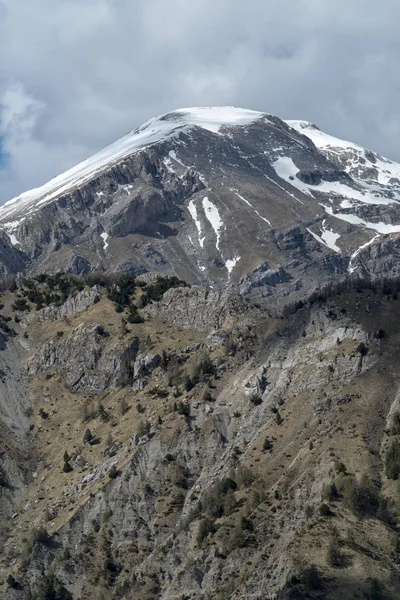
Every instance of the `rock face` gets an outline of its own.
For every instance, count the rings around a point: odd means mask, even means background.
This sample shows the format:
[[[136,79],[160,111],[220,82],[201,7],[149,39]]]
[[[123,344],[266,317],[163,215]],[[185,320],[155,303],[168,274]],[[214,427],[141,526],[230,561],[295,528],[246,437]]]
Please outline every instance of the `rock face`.
[[[108,388],[112,389],[129,382],[129,363],[135,357],[138,350],[138,340],[135,339],[127,345],[118,343],[112,345],[106,344],[108,334],[100,324],[93,324],[87,325],[81,324],[68,335],[48,341],[39,352],[34,354],[27,364],[27,372],[32,375],[52,370],[62,373],[61,378],[63,382],[70,390],[93,395],[101,392]]]
[[[370,290],[346,293],[298,310],[286,321],[271,319],[239,298],[191,287],[169,290],[159,302],[145,308],[146,321],[119,335],[119,317],[105,299],[76,316],[62,336],[46,339],[57,322],[45,323],[40,310],[20,331],[35,331],[36,343],[27,353],[26,367],[36,398],[35,413],[47,397],[49,404],[30,442],[38,456],[19,499],[15,498],[14,539],[27,535],[26,528],[45,526],[51,538],[33,529],[34,538],[22,572],[11,562],[11,571],[18,587],[8,586],[3,591],[4,599],[28,600],[30,592],[42,593],[44,583],[74,600],[105,596],[131,599],[210,598],[307,598],[307,570],[314,562],[324,598],[351,597],[352,585],[368,593],[371,577],[379,579],[386,590],[397,594],[400,584],[393,556],[396,523],[400,512],[396,491],[381,464],[395,436],[391,428],[398,410],[397,342],[400,338],[400,301]],[[343,480],[362,482],[367,473],[390,507],[390,517],[377,512],[361,516],[344,502]],[[341,552],[349,561],[346,581],[341,580],[341,570],[329,562],[331,539],[339,535]],[[103,311],[109,331],[105,332],[91,318]],[[193,386],[186,390],[184,373],[190,374]],[[336,496],[326,496],[333,483],[337,486]],[[81,405],[90,401],[82,421]],[[385,563],[388,576],[382,575],[379,564]],[[60,468],[66,459],[72,470]],[[12,551],[12,543],[6,543],[6,553]],[[193,347],[183,347],[189,337]],[[26,338],[18,333],[16,344]]]
[[[178,110],[153,120],[89,160],[38,189],[21,195],[0,209],[3,249],[0,253],[3,272],[16,272],[27,268],[30,273],[61,271],[80,274],[95,270],[113,272],[174,274],[191,283],[249,295],[269,304],[302,297],[302,288],[313,290],[328,280],[351,273],[374,275],[382,267],[391,272],[391,266],[385,263],[377,265],[366,257],[370,244],[396,244],[400,225],[400,166],[354,144],[326,135],[309,122],[285,121],[271,115],[229,108]]]
[[[121,600],[283,600],[400,597],[399,557],[400,391],[398,352],[400,341],[400,301],[398,297],[400,166],[358,146],[328,136],[308,122],[285,122],[270,115],[235,109],[191,109],[158,117],[75,169],[0,208],[0,255],[2,274],[26,271],[1,295],[0,326],[0,594],[5,600],[114,598]],[[97,270],[108,275],[86,280],[70,276],[36,277],[35,273],[61,271],[78,275]],[[153,285],[156,274],[177,275],[191,285],[160,291],[182,282],[164,279]],[[135,280],[117,274],[136,274]]]
[[[39,310],[35,313],[31,313],[24,319],[24,323],[28,324],[39,317],[41,321],[49,323],[78,314],[86,310],[100,299],[101,289],[95,286],[88,290],[84,290],[67,299],[65,302],[60,305],[51,304]]]
[[[214,330],[231,329],[236,325],[242,314],[250,310],[247,304],[240,296],[230,296],[221,292],[215,292],[199,287],[170,289],[166,292],[160,302],[144,307],[143,314],[147,317],[151,317],[166,323],[171,323],[178,327],[206,332]]]

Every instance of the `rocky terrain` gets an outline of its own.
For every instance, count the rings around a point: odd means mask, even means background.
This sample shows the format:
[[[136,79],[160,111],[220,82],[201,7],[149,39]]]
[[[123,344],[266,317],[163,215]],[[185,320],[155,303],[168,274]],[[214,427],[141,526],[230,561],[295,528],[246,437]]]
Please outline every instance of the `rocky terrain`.
[[[0,557],[2,596],[8,600],[59,598],[192,599],[397,598],[400,590],[399,562],[400,558],[398,474],[400,470],[400,421],[398,361],[400,303],[395,282],[339,285],[274,318],[241,298],[185,285],[174,278],[145,282],[133,278],[84,280],[70,276],[43,276],[22,280],[3,293],[1,314],[4,342],[2,367],[15,383],[1,396],[5,446],[2,456],[2,550]]]
[[[308,122],[283,120],[268,114],[229,107],[179,110],[154,119],[70,171],[0,206],[0,595],[6,600],[254,600],[349,599],[394,600],[400,597],[400,405],[398,361],[400,338],[399,233],[400,165],[352,143],[333,138]]]
[[[173,274],[190,283],[241,294],[271,307],[304,295],[304,290],[315,289],[329,281],[354,273],[361,277],[397,276],[398,235],[400,231],[400,165],[356,145],[325,134],[312,124],[299,121],[285,121],[269,114],[229,107],[182,109],[154,119],[68,172],[58,176],[42,187],[25,193],[0,207],[1,245],[0,260],[2,273],[16,273],[24,270],[29,274],[65,272],[80,274],[96,272],[141,274],[146,273]]]

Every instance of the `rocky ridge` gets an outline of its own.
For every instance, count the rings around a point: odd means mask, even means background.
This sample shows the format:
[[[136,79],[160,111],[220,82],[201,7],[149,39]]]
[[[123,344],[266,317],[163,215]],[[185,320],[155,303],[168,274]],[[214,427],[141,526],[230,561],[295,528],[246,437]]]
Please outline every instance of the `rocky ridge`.
[[[327,281],[353,273],[357,276],[397,275],[392,253],[397,253],[399,230],[400,166],[368,150],[328,135],[306,122],[284,121],[272,115],[228,107],[215,108],[182,109],[154,119],[103,151],[42,187],[23,194],[0,208],[0,223],[4,237],[3,271],[13,273],[24,270],[32,274],[63,271],[78,274],[105,272],[174,274],[188,282],[217,290],[237,292],[270,306],[302,297],[304,290],[316,289]]]
[[[69,286],[71,294],[56,306],[17,312],[16,335],[6,340],[8,354],[18,358],[30,410],[23,437],[35,460],[24,473],[20,465],[20,489],[3,508],[6,523],[4,551],[0,556],[4,598],[8,600],[44,599],[45,586],[61,597],[83,600],[90,597],[139,598],[250,598],[357,598],[380,586],[386,596],[395,598],[400,586],[398,575],[398,483],[389,470],[387,457],[398,437],[399,384],[396,372],[400,306],[395,288],[337,289],[278,320],[234,296],[179,286],[166,291],[158,302],[146,304],[129,324],[130,308],[116,313],[115,294],[97,282],[94,287]],[[44,295],[47,284],[21,283],[17,291],[3,294],[3,315],[14,314],[15,298],[39,289]],[[149,284],[138,282],[130,299],[140,306]],[[359,485],[364,501],[353,499]]]

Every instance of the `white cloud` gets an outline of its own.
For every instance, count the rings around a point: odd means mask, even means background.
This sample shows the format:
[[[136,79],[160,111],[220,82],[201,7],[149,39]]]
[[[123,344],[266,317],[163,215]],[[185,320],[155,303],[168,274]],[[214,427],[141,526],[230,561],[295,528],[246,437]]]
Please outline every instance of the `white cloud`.
[[[241,0],[133,0],[34,0],[3,0],[0,4],[0,134],[10,159],[0,175],[0,203],[26,189],[40,184],[153,116],[179,107],[203,104],[232,104],[274,113],[284,118],[304,118],[341,137],[349,138],[399,159],[400,111],[397,67],[400,57],[397,28],[399,5],[392,0],[380,4],[362,0],[345,1],[317,0],[254,0],[248,3]]]

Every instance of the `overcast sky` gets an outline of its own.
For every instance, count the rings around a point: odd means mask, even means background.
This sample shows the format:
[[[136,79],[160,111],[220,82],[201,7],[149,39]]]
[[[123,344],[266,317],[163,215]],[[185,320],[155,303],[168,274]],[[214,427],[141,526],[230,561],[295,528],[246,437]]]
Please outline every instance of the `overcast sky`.
[[[172,0],[0,0],[0,203],[55,176],[155,115],[180,107],[229,104],[269,112],[284,118],[311,120],[328,132],[360,143],[400,161],[400,45],[398,32],[400,13],[399,0]]]

